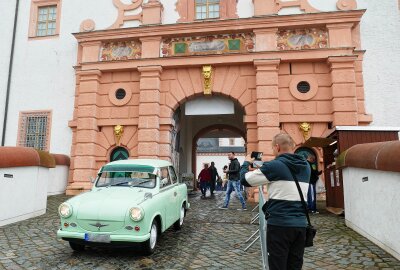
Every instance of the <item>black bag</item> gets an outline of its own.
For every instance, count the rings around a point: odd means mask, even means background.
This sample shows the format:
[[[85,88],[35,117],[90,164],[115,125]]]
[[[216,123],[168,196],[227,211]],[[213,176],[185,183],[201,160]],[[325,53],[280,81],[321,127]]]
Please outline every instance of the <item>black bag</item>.
[[[301,200],[304,210],[305,213],[307,218],[308,224],[306,228],[306,234],[305,247],[312,247],[313,245],[313,240],[315,236],[317,231],[311,224],[308,212],[307,206],[304,199],[303,194],[300,187],[299,183],[296,177],[289,167],[288,167],[296,184]]]

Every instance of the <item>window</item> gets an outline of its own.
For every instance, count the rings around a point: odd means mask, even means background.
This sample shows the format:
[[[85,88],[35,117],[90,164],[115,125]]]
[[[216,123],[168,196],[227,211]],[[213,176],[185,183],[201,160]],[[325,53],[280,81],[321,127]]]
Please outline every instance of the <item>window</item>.
[[[161,172],[160,179],[160,187],[165,187],[171,185],[171,181],[168,169],[168,167],[164,167],[160,169],[160,174]]]
[[[49,6],[41,7],[38,8],[38,14],[37,27],[36,36],[44,36],[55,35],[56,31],[56,19],[57,7],[58,6],[54,5],[53,6]]]
[[[195,0],[195,9],[196,19],[208,19],[219,18],[220,16],[220,9],[219,11],[220,5],[220,0]]]
[[[41,112],[20,112],[20,123],[18,141],[18,146],[28,147],[32,147],[40,150],[47,151],[49,150],[50,123],[50,111],[45,111]]]
[[[174,169],[171,165],[169,168],[169,172],[171,177],[171,181],[173,185],[174,184],[178,182],[178,180]]]
[[[29,32],[29,38],[49,38],[57,36],[59,33],[60,18],[61,8],[61,0],[31,0],[31,10]]]
[[[234,146],[235,144],[235,138],[229,138],[229,146]]]

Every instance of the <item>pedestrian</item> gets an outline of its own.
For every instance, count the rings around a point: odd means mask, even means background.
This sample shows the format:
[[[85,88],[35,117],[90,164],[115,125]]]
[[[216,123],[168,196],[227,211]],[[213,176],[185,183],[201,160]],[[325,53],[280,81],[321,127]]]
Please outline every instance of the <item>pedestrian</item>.
[[[315,162],[315,157],[313,154],[309,154],[307,158],[307,161],[310,167],[311,171],[310,183],[309,186],[307,198],[308,209],[311,213],[316,214],[318,214],[316,203],[316,184],[320,175],[321,175],[322,171],[318,171]]]
[[[243,207],[237,210],[247,210],[247,207],[244,199],[241,193],[240,188],[240,164],[238,160],[235,156],[235,152],[232,152],[228,154],[228,157],[230,161],[229,168],[224,170],[225,171],[223,172],[228,174],[228,178],[226,194],[224,204],[221,208],[222,209],[228,209],[231,194],[233,190],[234,190],[237,196],[241,203],[242,206]]]
[[[202,195],[201,198],[205,198],[207,189],[211,180],[211,176],[208,164],[204,164],[204,168],[201,171],[198,177],[198,179],[200,182],[200,187]]]
[[[298,180],[304,197],[307,193],[311,174],[309,165],[304,157],[293,153],[294,149],[294,141],[288,134],[282,133],[273,137],[272,144],[273,152],[276,157],[273,161],[266,162],[258,169],[249,172],[249,167],[254,160],[248,155],[241,169],[240,175],[243,185],[250,186],[268,185],[268,195],[269,199],[266,206],[267,232],[267,248],[269,267],[270,270],[301,270],[303,263],[303,258],[305,245],[307,221],[306,217],[306,213],[302,204],[300,194],[295,182],[294,177]]]
[[[211,162],[211,166],[209,168],[211,177],[210,186],[210,193],[212,197],[214,192],[217,180],[219,177],[219,175],[214,162]]]
[[[228,174],[224,172],[228,169],[228,166],[226,165],[224,165],[223,169],[222,184],[222,190],[225,191],[226,191],[227,184],[228,180]]]

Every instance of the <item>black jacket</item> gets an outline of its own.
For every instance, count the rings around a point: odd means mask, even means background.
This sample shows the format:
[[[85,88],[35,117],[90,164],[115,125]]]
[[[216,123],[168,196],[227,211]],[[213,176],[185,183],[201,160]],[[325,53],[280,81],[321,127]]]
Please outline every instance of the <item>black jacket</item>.
[[[313,164],[308,161],[307,161],[310,167],[311,171],[310,184],[316,184],[316,183],[318,180],[319,176],[322,172],[323,171],[319,171],[313,167]]]
[[[228,177],[229,180],[233,180],[236,181],[240,180],[240,164],[237,158],[234,158],[229,165],[229,168],[227,172],[229,176]]]

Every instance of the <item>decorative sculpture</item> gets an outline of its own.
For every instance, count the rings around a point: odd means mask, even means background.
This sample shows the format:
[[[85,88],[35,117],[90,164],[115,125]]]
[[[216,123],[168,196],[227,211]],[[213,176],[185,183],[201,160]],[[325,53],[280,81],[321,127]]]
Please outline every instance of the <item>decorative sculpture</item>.
[[[304,122],[299,124],[299,128],[301,131],[303,135],[305,141],[310,138],[311,132],[311,124],[306,122]]]
[[[120,140],[123,135],[124,130],[122,125],[117,125],[115,126],[114,127],[114,134],[116,141],[116,145],[119,146],[120,146]]]
[[[212,93],[211,87],[212,83],[212,66],[210,65],[207,65],[203,66],[203,71],[202,71],[204,82],[204,95],[211,95]]]

